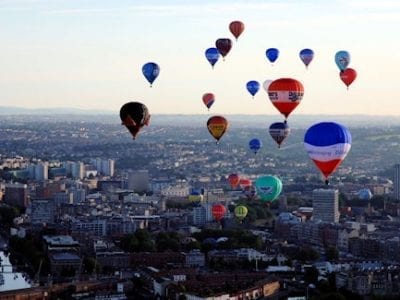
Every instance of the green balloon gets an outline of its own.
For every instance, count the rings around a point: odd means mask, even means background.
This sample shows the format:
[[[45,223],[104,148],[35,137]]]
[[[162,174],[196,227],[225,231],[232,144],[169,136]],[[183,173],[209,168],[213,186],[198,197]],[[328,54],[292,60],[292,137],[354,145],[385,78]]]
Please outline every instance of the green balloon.
[[[282,184],[281,180],[277,177],[276,176],[272,176],[266,175],[268,176],[262,176],[257,179],[255,183],[257,194],[263,202],[264,201],[269,201],[271,202],[275,200],[280,194],[282,190]]]
[[[237,218],[241,221],[247,216],[248,211],[247,207],[243,205],[238,205],[240,206],[235,207],[234,213]]]

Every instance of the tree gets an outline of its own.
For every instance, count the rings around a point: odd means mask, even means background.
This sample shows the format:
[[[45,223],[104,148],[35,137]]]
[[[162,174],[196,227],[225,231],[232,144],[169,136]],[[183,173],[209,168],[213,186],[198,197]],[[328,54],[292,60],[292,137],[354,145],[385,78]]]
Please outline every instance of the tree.
[[[311,267],[306,269],[304,276],[304,281],[308,284],[313,283],[311,284],[316,284],[318,280],[319,272],[317,268],[313,266]]]
[[[336,247],[331,246],[326,249],[325,250],[326,259],[329,261],[334,261],[338,260],[339,254],[339,253]]]

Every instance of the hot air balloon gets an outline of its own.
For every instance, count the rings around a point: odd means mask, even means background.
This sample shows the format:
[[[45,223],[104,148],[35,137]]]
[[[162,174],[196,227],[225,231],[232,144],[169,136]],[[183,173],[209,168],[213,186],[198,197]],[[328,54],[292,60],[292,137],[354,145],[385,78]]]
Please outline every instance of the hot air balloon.
[[[240,188],[244,190],[247,187],[252,186],[252,181],[250,179],[246,178],[240,178],[239,183]]]
[[[213,116],[209,118],[207,122],[207,126],[208,130],[212,136],[216,139],[217,144],[228,128],[229,125],[227,120],[222,116]]]
[[[262,176],[257,179],[255,183],[257,194],[260,198],[263,201],[273,202],[280,194],[282,190],[282,184],[281,180],[277,177],[276,176],[266,175],[267,176]]]
[[[213,68],[215,64],[216,64],[220,56],[220,53],[217,48],[211,47],[213,48],[208,48],[205,52],[205,54],[206,58]]]
[[[276,122],[272,124],[271,124],[269,128],[269,133],[274,140],[275,140],[279,148],[282,143],[287,137],[290,133],[290,129],[286,122]]]
[[[193,189],[189,195],[188,200],[189,198],[189,202],[191,202],[194,206],[198,206],[203,200],[203,196],[200,190]]]
[[[246,206],[242,205],[235,206],[234,213],[237,219],[238,219],[241,223],[246,216],[247,216],[248,212],[248,210]]]
[[[344,82],[347,87],[348,88],[356,78],[357,77],[357,73],[354,69],[350,68],[346,68],[346,69],[340,72],[340,79]]]
[[[251,151],[255,154],[257,154],[258,150],[262,147],[262,142],[258,138],[254,138],[249,141],[249,147]]]
[[[333,122],[322,122],[313,125],[307,130],[304,139],[305,148],[309,156],[314,162],[317,167],[325,177],[325,184],[329,183],[328,178],[338,167],[344,159],[350,150],[352,139],[349,130],[343,125]]]
[[[304,88],[301,82],[295,79],[289,78],[282,78],[275,80],[269,85],[268,90],[268,96],[271,101],[276,108],[287,118],[291,112],[295,109],[302,99],[304,92]]]
[[[340,51],[338,51],[335,55],[335,62],[340,71],[344,71],[346,69],[350,62],[350,55],[348,51],[342,50]]]
[[[232,47],[232,41],[228,38],[221,38],[216,40],[216,47],[223,58],[224,59],[227,54],[228,54]]]
[[[304,49],[302,49],[299,53],[300,58],[306,67],[307,68],[309,64],[310,64],[313,59],[314,55],[314,51],[310,49],[306,48]]]
[[[268,93],[268,89],[270,84],[271,84],[273,80],[270,80],[268,79],[264,81],[263,86],[264,90]]]
[[[150,116],[149,112],[147,108],[144,104],[137,102],[128,102],[121,107],[120,112],[120,117],[123,125],[125,125],[132,135],[133,139],[135,139],[138,133],[144,125],[148,125],[150,120]]]
[[[259,91],[260,85],[258,81],[257,81],[252,80],[247,82],[246,87],[248,91],[253,97],[254,99],[255,94]]]
[[[251,186],[246,186],[243,188],[243,192],[245,196],[246,196],[248,200],[253,200],[255,198],[256,194],[256,188],[254,186],[250,185]]]
[[[142,72],[144,76],[150,84],[150,88],[151,87],[153,83],[158,76],[160,71],[160,67],[156,63],[152,62],[147,62],[149,63],[144,64],[142,68]]]
[[[218,222],[223,218],[226,212],[226,208],[223,204],[217,203],[212,206],[212,214],[215,220]]]
[[[278,59],[279,55],[279,50],[276,48],[270,48],[266,50],[266,56],[267,58],[271,63],[272,64]]]
[[[363,200],[367,200],[367,201],[371,200],[372,196],[373,196],[371,190],[367,188],[362,188],[364,189],[359,190],[357,194],[358,198],[358,199]]]
[[[208,109],[209,110],[211,106],[212,106],[215,101],[215,95],[212,93],[205,93],[202,97],[203,103],[205,104]]]
[[[238,174],[234,173],[233,173],[228,176],[228,180],[232,188],[236,188],[239,184],[240,178]]]
[[[233,34],[236,39],[237,40],[240,35],[241,35],[245,28],[244,23],[240,21],[232,21],[229,25],[229,29],[232,34]]]

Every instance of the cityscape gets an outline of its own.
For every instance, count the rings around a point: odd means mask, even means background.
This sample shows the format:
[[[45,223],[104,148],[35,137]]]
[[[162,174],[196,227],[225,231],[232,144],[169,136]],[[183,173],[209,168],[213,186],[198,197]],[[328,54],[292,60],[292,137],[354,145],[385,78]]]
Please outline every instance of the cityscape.
[[[352,151],[332,177],[328,186],[305,151],[302,141],[308,120],[299,120],[280,149],[259,121],[237,123],[217,145],[202,124],[192,121],[189,127],[185,117],[174,116],[174,125],[169,125],[170,116],[154,116],[155,125],[144,129],[134,141],[123,126],[113,122],[113,115],[103,115],[98,119],[86,115],[56,116],[12,115],[0,122],[0,137],[2,152],[0,157],[2,262],[1,299],[15,299],[23,296],[29,299],[326,299],[381,299],[385,297],[397,298],[400,294],[400,238],[399,234],[400,188],[399,125],[367,125],[361,120],[353,119],[350,129],[354,137]],[[259,198],[252,184],[259,177],[268,174],[281,178],[284,190],[274,202],[265,202]],[[255,155],[248,147],[248,141],[256,136],[263,140],[263,146]],[[230,173],[237,173],[243,181],[233,188],[228,180]],[[212,213],[215,204],[222,204],[226,209],[218,220]],[[235,214],[236,206],[245,206],[248,212],[243,218]]]

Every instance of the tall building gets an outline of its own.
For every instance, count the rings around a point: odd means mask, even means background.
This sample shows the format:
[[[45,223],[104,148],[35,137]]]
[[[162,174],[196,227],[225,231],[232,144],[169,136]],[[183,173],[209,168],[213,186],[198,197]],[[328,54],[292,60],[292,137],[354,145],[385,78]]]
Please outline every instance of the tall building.
[[[339,193],[337,189],[314,189],[313,192],[313,220],[320,220],[323,222],[334,223],[338,223],[340,215],[339,210]]]
[[[54,223],[54,200],[52,199],[33,199],[31,205],[31,212],[30,216],[31,220],[31,224],[45,224]]]
[[[3,198],[4,202],[10,205],[17,206],[25,208],[29,205],[28,186],[25,184],[6,184]]]
[[[135,171],[130,171],[128,174],[128,189],[135,191],[133,192],[143,193],[148,191],[149,187],[149,175],[147,170],[137,170]]]
[[[99,170],[103,175],[112,177],[113,175],[114,177],[115,161],[111,159],[106,159],[108,160],[101,160],[101,169]]]
[[[39,162],[39,163],[35,165],[34,174],[34,178],[37,182],[38,181],[48,180],[48,172],[49,174],[48,167],[48,163],[46,162]]]
[[[72,178],[79,179],[83,179],[85,174],[85,166],[83,162],[74,162],[71,167],[71,172]]]
[[[400,164],[395,164],[394,168],[393,185],[393,197],[398,200],[400,200]]]

